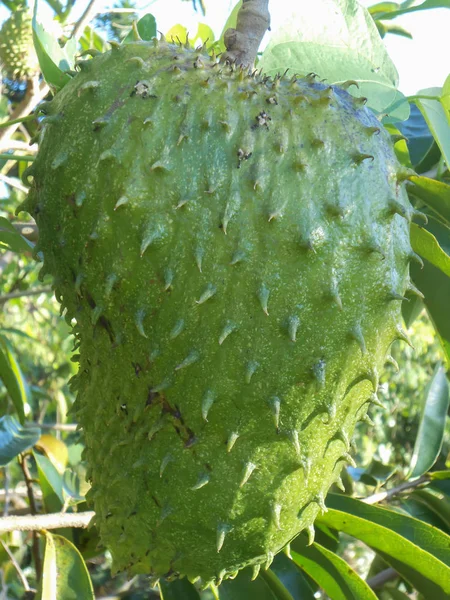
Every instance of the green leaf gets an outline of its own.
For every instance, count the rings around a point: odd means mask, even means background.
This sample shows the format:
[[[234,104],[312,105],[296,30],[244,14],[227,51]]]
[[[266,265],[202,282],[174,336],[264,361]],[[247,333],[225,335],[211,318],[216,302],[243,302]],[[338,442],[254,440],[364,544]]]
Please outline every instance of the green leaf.
[[[34,44],[40,67],[44,78],[48,85],[58,91],[71,80],[70,76],[64,72],[73,68],[76,49],[76,40],[72,39],[67,42],[64,48],[61,48],[56,37],[46,30],[42,24],[37,20],[38,6],[38,0],[36,0],[32,22]]]
[[[157,29],[155,17],[149,13],[140,18],[137,22],[137,29],[140,36],[143,40],[147,41],[151,41],[157,34]],[[131,43],[135,41],[134,34],[133,30],[131,30],[124,39],[122,43],[123,44]]]
[[[377,551],[397,572],[428,597],[446,597],[442,594],[450,594],[450,536],[416,519],[387,509],[369,505],[361,501],[341,495],[328,494],[327,499],[328,512],[318,518],[318,522],[340,530],[359,539]]]
[[[447,117],[450,122],[450,75],[449,75],[446,80],[442,89],[441,102],[447,115]]]
[[[409,189],[409,192],[421,200],[428,206],[448,225],[450,225],[450,186],[443,182],[428,178],[423,176],[419,177],[413,176],[410,181],[415,185]]]
[[[375,20],[378,14],[382,14],[387,12],[391,12],[400,9],[400,4],[395,2],[381,2],[368,7],[368,11]]]
[[[404,101],[400,102],[402,96],[397,89],[398,81],[398,73],[388,55],[371,16],[356,0],[317,0],[311,3],[304,2],[295,4],[295,9],[280,28],[272,33],[271,40],[266,48],[258,65],[269,75],[284,71],[288,68],[294,73],[304,74],[314,72],[331,83],[341,83],[349,79],[357,81],[361,87],[357,95],[366,96],[369,100],[369,106],[380,113],[386,112],[394,103],[399,103],[394,116],[405,120],[409,114],[409,105]]]
[[[81,465],[77,465],[77,471],[81,472],[80,474],[71,469],[66,469],[63,474],[62,485],[65,493],[75,500],[78,501],[84,501],[86,494],[90,487],[84,476],[86,471]]]
[[[446,357],[446,362],[450,367],[450,320],[448,317],[448,298],[450,298],[450,278],[439,269],[426,260],[424,260],[424,268],[422,269],[416,264],[411,264],[411,273],[412,279],[416,287],[423,293],[425,297],[423,301],[428,313],[437,333]]]
[[[42,600],[95,600],[93,588],[87,568],[83,559],[77,549],[70,541],[64,537],[45,531],[46,542],[43,569],[42,590]]]
[[[450,122],[447,115],[441,100],[443,92],[442,88],[437,87],[420,90],[414,100],[421,111],[438,145],[447,164],[450,165]],[[428,99],[422,98],[419,96],[426,96],[435,97],[435,99]]]
[[[401,306],[402,314],[406,327],[409,328],[421,313],[424,309],[424,305],[422,301],[419,297],[409,295],[408,302],[404,301]]]
[[[316,543],[308,546],[306,537],[300,534],[291,544],[291,554],[295,563],[303,570],[334,600],[376,600],[376,595],[348,564],[334,553]]]
[[[416,1],[413,3],[410,1],[403,2],[398,10],[394,10],[384,13],[382,16],[383,19],[392,19],[405,14],[418,11],[436,8],[450,8],[450,0],[425,0],[425,2],[417,5]],[[409,5],[413,4],[413,6]]]
[[[0,335],[0,378],[5,386],[17,412],[20,421],[23,425],[25,418],[24,409],[24,405],[29,403],[29,390],[28,385],[21,371],[19,363],[17,361],[10,343],[4,336]]]
[[[414,102],[410,103],[410,116],[406,121],[397,123],[397,126],[400,131],[407,139],[407,143],[412,165],[416,172],[421,173],[430,169],[438,162],[440,155],[440,151],[428,126],[420,110]]]
[[[40,428],[36,427],[24,427],[12,416],[6,415],[0,418],[0,466],[3,467],[20,454],[32,447],[38,440],[41,434]]]
[[[450,258],[442,248],[434,235],[424,228],[412,223],[410,231],[411,235],[411,243],[413,250],[443,272],[448,277],[450,277]]]
[[[425,489],[423,490],[415,490],[411,497],[424,504],[440,518],[446,525],[450,531],[450,503],[444,494],[433,491],[429,489]]]
[[[305,576],[295,564],[292,560],[290,560],[282,551],[276,555],[272,564],[270,570],[288,592],[293,600],[315,600],[314,592]]]
[[[220,600],[248,600],[254,598],[260,600],[277,600],[277,595],[275,595],[265,580],[260,576],[255,581],[251,581],[251,569],[245,569],[239,573],[237,577],[233,580],[226,579],[219,587]],[[282,600],[287,600],[285,595]]]
[[[413,39],[412,35],[409,31],[402,27],[396,24],[386,23],[380,20],[376,20],[376,25],[379,32],[382,38],[388,33],[401,36],[409,39]]]
[[[0,217],[0,249],[8,250],[20,253],[33,251],[34,245],[21,235],[9,221],[9,220],[3,217]]]
[[[108,44],[97,32],[94,28],[87,24],[79,40],[80,45],[82,50],[95,49],[103,53],[108,49]]]
[[[442,445],[445,429],[447,412],[449,405],[449,387],[445,372],[442,366],[437,365],[431,380],[426,389],[423,409],[410,466],[410,470],[407,478],[416,478],[427,472],[432,467],[439,455]]]
[[[429,477],[433,480],[437,480],[437,481],[450,479],[450,469],[446,470],[429,472]]]
[[[37,452],[33,452],[38,471],[39,483],[43,496],[44,505],[47,512],[59,512],[64,504],[62,475],[59,474],[57,470],[48,458],[42,455]]]
[[[159,587],[162,600],[199,600],[200,596],[194,585],[190,583],[187,579],[182,579],[171,582],[161,579],[159,583]]]

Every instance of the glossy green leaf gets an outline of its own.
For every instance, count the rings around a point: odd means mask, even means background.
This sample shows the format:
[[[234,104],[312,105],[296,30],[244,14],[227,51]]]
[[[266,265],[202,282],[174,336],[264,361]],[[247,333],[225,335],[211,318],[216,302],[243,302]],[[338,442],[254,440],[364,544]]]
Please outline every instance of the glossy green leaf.
[[[199,600],[200,596],[194,585],[190,583],[187,579],[182,579],[171,582],[161,579],[159,583],[159,588],[161,596],[161,600]]]
[[[428,474],[432,481],[433,480],[445,480],[450,479],[450,469],[446,470],[440,471],[434,471]]]
[[[327,498],[327,505],[330,510],[318,519],[319,523],[324,523],[359,539],[377,551],[398,573],[409,581],[420,591],[434,597],[439,597],[450,593],[450,536],[414,518],[387,509],[369,505],[361,501],[341,495],[329,494]]]
[[[404,301],[401,306],[402,314],[406,327],[409,328],[424,309],[424,305],[421,299],[417,296],[409,295],[408,298],[409,301]]]
[[[39,482],[43,497],[44,505],[47,512],[59,512],[64,505],[63,488],[63,481],[62,476],[47,457],[42,455],[37,452],[33,452],[37,467]]]
[[[9,250],[15,252],[28,252],[33,251],[34,245],[21,235],[10,222],[9,220],[3,217],[0,217],[0,250]]]
[[[7,390],[11,398],[20,421],[23,425],[25,419],[24,406],[29,400],[29,390],[28,385],[23,375],[19,364],[14,354],[11,344],[4,336],[0,335],[0,378]]]
[[[278,581],[288,592],[292,600],[315,600],[314,591],[308,582],[305,576],[292,560],[290,560],[282,551],[276,555],[272,564],[269,570]],[[270,584],[270,574],[266,581]],[[263,572],[263,576],[269,572]],[[275,591],[275,586],[271,588]]]
[[[415,102],[421,111],[441,151],[444,158],[448,166],[450,163],[450,123],[443,105],[441,101],[442,92],[442,88],[432,88],[424,89],[418,92]],[[430,99],[420,98],[420,96],[427,96],[434,97],[437,99]]]
[[[41,434],[40,428],[36,427],[24,427],[12,416],[6,415],[0,418],[0,466],[3,467],[20,454],[32,447],[38,440]]]
[[[398,35],[409,39],[413,38],[412,34],[407,30],[401,26],[396,24],[386,23],[380,20],[376,20],[376,25],[381,37],[384,38],[386,34]]]
[[[445,431],[446,418],[450,399],[448,382],[444,368],[440,365],[437,365],[431,380],[426,388],[423,408],[409,471],[407,478],[416,478],[427,472],[433,465],[438,457],[441,449]]]
[[[155,17],[149,13],[140,18],[137,22],[137,29],[140,36],[143,40],[147,41],[151,41],[157,34],[157,30]],[[124,44],[129,43],[135,41],[133,29],[128,34],[124,39],[122,43]]]
[[[407,139],[407,144],[412,164],[417,173],[421,173],[430,169],[438,162],[440,155],[440,151],[428,126],[420,110],[413,101],[410,105],[410,116],[406,121],[397,123],[397,126],[400,131]]]
[[[62,485],[65,493],[70,496],[74,500],[79,501],[83,501],[90,486],[89,484],[85,479],[86,470],[79,464],[77,467],[77,473],[72,469],[66,469],[63,474]]]
[[[447,115],[447,117],[450,122],[450,75],[449,75],[446,80],[442,89],[441,102]]]
[[[443,272],[448,277],[450,277],[450,256],[443,250],[435,236],[426,229],[417,225],[412,222],[410,231],[411,235],[411,243],[413,250]]]
[[[61,48],[55,35],[47,31],[43,25],[37,20],[38,6],[38,2],[36,0],[32,22],[34,44],[40,67],[43,77],[50,87],[56,90],[60,89],[70,81],[70,76],[65,72],[73,68],[76,49],[76,40],[72,39],[67,42],[64,48]]]
[[[259,65],[267,74],[272,75],[288,68],[294,73],[304,74],[314,72],[331,83],[341,83],[349,79],[357,81],[360,87],[356,95],[365,96],[369,99],[368,105],[380,113],[388,112],[389,107],[398,102],[398,106],[395,113],[396,118],[406,119],[409,114],[409,106],[407,102],[399,102],[402,96],[397,90],[398,74],[384,47],[372,18],[366,9],[355,0],[316,0],[312,3],[294,3],[295,8],[291,14],[286,15],[286,20],[280,28],[272,33],[271,39],[262,56]]]
[[[392,19],[402,15],[407,14],[413,12],[437,8],[450,8],[450,0],[426,0],[419,4],[417,2],[413,2],[409,1],[403,2],[398,10],[392,10],[387,12],[383,15],[383,19]]]
[[[450,531],[450,502],[444,494],[428,489],[420,489],[413,492],[412,498],[424,504],[438,516],[445,524]]]
[[[279,600],[279,596],[274,593],[262,576],[257,577],[255,581],[251,581],[252,572],[251,569],[245,569],[239,573],[237,577],[233,580],[228,579],[223,581],[219,588],[219,594],[220,600],[248,600],[254,598],[260,600]],[[282,600],[289,600],[285,596]]]
[[[94,49],[100,52],[104,52],[108,49],[109,45],[98,33],[94,28],[87,24],[79,40],[80,45],[82,50]]]
[[[306,537],[300,535],[291,543],[291,554],[294,562],[303,570],[334,600],[376,600],[376,595],[348,564],[334,553],[316,543],[308,546]]]
[[[400,504],[395,508],[399,510],[403,510],[410,516],[428,524],[441,530],[447,534],[450,534],[450,531],[443,520],[428,506],[424,503],[418,501],[414,494],[411,494],[400,500]]]
[[[450,366],[450,325],[448,301],[450,297],[450,278],[441,271],[426,260],[424,260],[424,266],[422,270],[419,265],[411,264],[411,271],[412,279],[415,285],[425,296],[424,303],[430,318],[435,328],[445,354],[447,364]]]
[[[368,7],[368,10],[372,17],[376,19],[378,14],[382,14],[387,12],[391,12],[399,9],[401,4],[394,2],[380,2]]]
[[[429,207],[446,223],[450,226],[450,185],[443,182],[428,178],[423,176],[419,177],[413,176],[410,182],[414,184],[408,191],[421,200]]]
[[[94,600],[94,592],[88,571],[85,563],[77,549],[70,541],[63,537],[46,531],[45,534],[46,540],[43,569],[42,588],[42,600]]]

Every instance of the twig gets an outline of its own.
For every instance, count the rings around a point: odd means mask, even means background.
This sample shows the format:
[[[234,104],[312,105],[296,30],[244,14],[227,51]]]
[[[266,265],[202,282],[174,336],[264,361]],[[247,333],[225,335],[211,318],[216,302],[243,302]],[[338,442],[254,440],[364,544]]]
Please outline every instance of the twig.
[[[14,292],[0,296],[0,303],[5,302],[11,299],[15,299],[16,298],[42,294],[43,293],[52,293],[52,288],[48,287],[42,287],[38,288],[33,288],[28,290],[22,291]]]
[[[9,469],[7,466],[2,469],[3,470],[4,488],[4,499],[3,516],[7,516],[8,515],[10,500],[10,495],[9,484],[10,482]]]
[[[384,584],[397,578],[400,575],[394,569],[390,567],[386,569],[375,575],[366,581],[367,585],[371,588],[375,590],[381,588]]]
[[[37,515],[37,510],[32,483],[32,479],[28,467],[26,455],[20,454],[18,460],[23,473],[25,482],[27,489],[27,493],[30,505],[30,510],[34,519]],[[34,530],[33,535],[32,550],[34,561],[37,581],[40,581],[42,574],[42,566],[38,536]],[[21,517],[5,517],[5,519],[16,519]],[[26,516],[21,518],[27,518]]]
[[[70,527],[79,528],[87,528],[91,520],[96,514],[92,511],[77,513],[54,513],[35,515],[0,517],[0,535],[7,532],[16,531],[31,531],[35,532],[47,529],[47,530]]]
[[[236,29],[231,28],[226,31],[224,35],[224,41],[227,51],[222,55],[221,60],[230,62],[250,68],[254,63],[258,49],[264,35],[270,26],[270,15],[268,9],[268,4],[269,0],[243,0],[243,4],[238,13],[237,20]]]
[[[25,425],[28,427],[38,427],[45,430],[50,430],[66,432],[73,432],[77,431],[78,424],[69,424],[57,423],[53,424],[41,423],[36,423],[32,422]]]
[[[97,0],[90,0],[85,10],[78,21],[76,23],[73,29],[71,37],[77,37],[78,33],[83,32],[85,28],[94,17],[98,13],[96,7]]]
[[[8,555],[13,565],[16,570],[19,577],[26,592],[31,592],[32,590],[29,585],[28,581],[23,571],[17,561],[14,555],[11,551],[8,546],[4,541],[0,539],[0,542],[3,548]]]
[[[29,143],[21,140],[11,140],[6,144],[1,144],[0,147],[0,152],[5,152],[9,150],[23,150],[28,152],[33,151],[30,147]],[[19,124],[20,128],[21,124]]]
[[[423,475],[417,479],[413,481],[408,481],[388,490],[374,494],[366,498],[361,498],[362,502],[369,504],[375,504],[382,501],[387,500],[396,495],[406,490],[410,489],[414,489],[430,481],[429,475]]]
[[[15,108],[10,116],[13,123],[9,126],[4,128],[0,128],[0,143],[3,147],[7,144],[20,124],[26,120],[32,120],[37,117],[30,114],[41,100],[48,94],[49,88],[45,82],[39,82],[39,75],[37,75],[29,80],[24,98]]]
[[[18,154],[0,153],[0,160],[9,160],[18,162],[19,161],[28,162],[32,162],[36,159],[34,155],[22,155]]]
[[[26,194],[28,193],[28,188],[23,185],[18,179],[9,177],[5,175],[0,173],[0,181],[2,181],[6,184],[23,192]]]
[[[30,241],[37,242],[39,235],[38,227],[35,223],[29,222],[31,223],[13,223],[13,226],[18,230],[21,235]]]

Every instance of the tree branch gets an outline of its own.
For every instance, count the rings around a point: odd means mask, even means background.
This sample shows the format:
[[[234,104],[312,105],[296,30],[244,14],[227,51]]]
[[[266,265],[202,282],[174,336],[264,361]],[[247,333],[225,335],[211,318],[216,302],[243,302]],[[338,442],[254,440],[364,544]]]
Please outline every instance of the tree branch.
[[[14,292],[0,296],[0,303],[6,302],[11,299],[30,296],[34,295],[38,295],[44,293],[52,293],[53,291],[51,287],[39,287],[37,288],[32,288],[27,290]]]
[[[76,37],[79,33],[82,34],[85,28],[98,12],[96,6],[97,0],[90,0],[84,12],[78,21],[76,22],[72,32],[72,37]]]
[[[0,129],[0,143],[2,147],[8,145],[9,141],[21,123],[21,119],[28,116],[42,99],[48,94],[49,88],[45,82],[40,83],[38,74],[28,81],[27,87],[24,99],[17,105],[10,116],[12,121],[18,121],[17,123]]]
[[[96,514],[92,511],[77,513],[53,513],[37,515],[17,516],[0,517],[0,535],[7,532],[18,531],[40,531],[44,529],[48,530],[68,527],[81,528],[87,528],[91,520]]]
[[[11,551],[6,543],[1,539],[0,542],[5,551],[8,555],[19,577],[26,592],[31,592],[32,590],[29,585],[28,581],[25,575],[17,561],[14,555]]]
[[[223,61],[228,61],[246,67],[251,68],[256,58],[258,49],[264,35],[270,26],[270,15],[268,9],[268,4],[269,0],[243,0],[243,4],[238,13],[236,29],[231,28],[226,31],[224,35],[224,40],[227,50],[220,59]]]
[[[366,581],[367,585],[372,589],[377,589],[381,588],[384,584],[397,578],[400,575],[394,569],[390,567],[386,569],[375,575]]]
[[[396,495],[406,490],[414,489],[430,481],[429,475],[423,475],[416,480],[404,482],[396,487],[390,489],[385,491],[374,494],[366,498],[361,498],[361,501],[368,504],[375,504],[382,501],[387,500]]]
[[[30,510],[34,518],[36,516],[37,510],[32,483],[32,479],[29,471],[26,454],[21,454],[18,458],[19,463],[23,473],[30,505]],[[33,532],[32,552],[34,560],[36,575],[36,579],[40,581],[42,574],[42,563],[40,553],[39,541],[36,532]],[[5,517],[5,519],[13,519],[19,517]]]

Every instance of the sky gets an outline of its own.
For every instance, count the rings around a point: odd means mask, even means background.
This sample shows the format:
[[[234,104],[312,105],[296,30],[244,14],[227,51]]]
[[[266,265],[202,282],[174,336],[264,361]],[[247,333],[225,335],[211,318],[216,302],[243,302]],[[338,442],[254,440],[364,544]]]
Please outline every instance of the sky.
[[[383,40],[400,76],[400,90],[407,95],[412,95],[425,88],[442,86],[450,71],[449,33],[450,29],[450,9],[434,9],[401,16],[394,21],[410,31],[413,36],[413,40],[394,35],[387,35]],[[158,30],[165,32],[178,23],[185,25],[190,32],[195,32],[199,21],[209,24],[218,36],[236,0],[204,0],[206,7],[206,17],[194,11],[191,1],[173,0],[137,0],[136,4],[140,15],[150,12],[156,17]],[[292,7],[295,1],[312,2],[316,0],[269,0],[273,32],[283,21],[283,17]],[[42,21],[48,21],[50,12],[45,0],[39,0],[39,13]],[[77,0],[74,15],[74,21],[81,14],[89,0]],[[99,12],[104,11],[113,5],[113,0],[96,0]],[[359,0],[362,5],[369,6],[377,0]],[[6,9],[0,7],[0,21],[7,15]]]

